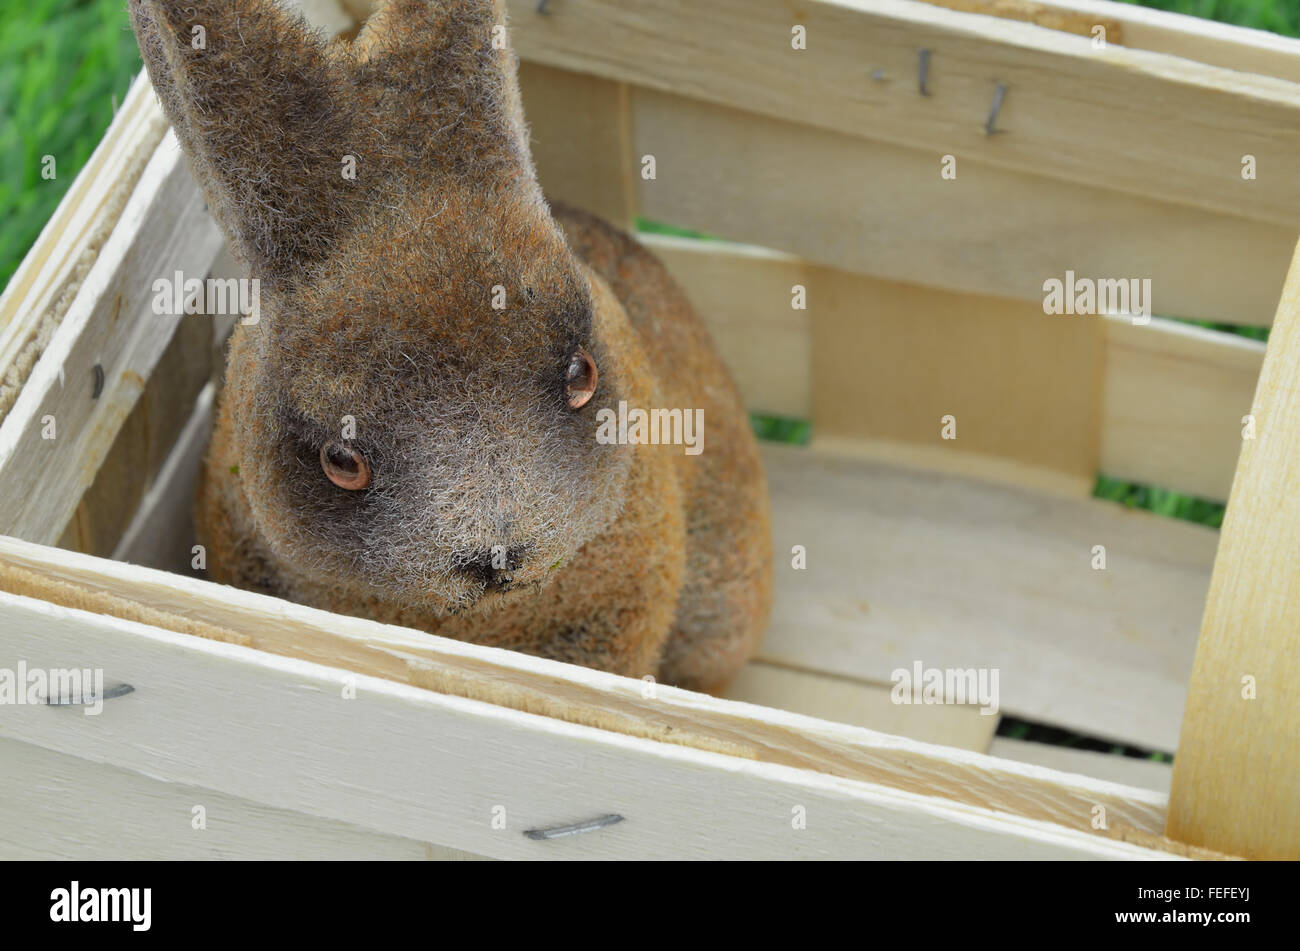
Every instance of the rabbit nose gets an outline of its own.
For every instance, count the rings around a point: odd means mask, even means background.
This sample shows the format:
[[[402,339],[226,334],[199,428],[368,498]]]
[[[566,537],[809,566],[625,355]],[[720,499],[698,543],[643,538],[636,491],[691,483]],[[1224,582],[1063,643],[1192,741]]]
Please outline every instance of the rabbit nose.
[[[521,568],[526,552],[526,548],[497,548],[474,554],[463,566],[463,570],[490,588],[504,588],[514,581],[514,572]]]

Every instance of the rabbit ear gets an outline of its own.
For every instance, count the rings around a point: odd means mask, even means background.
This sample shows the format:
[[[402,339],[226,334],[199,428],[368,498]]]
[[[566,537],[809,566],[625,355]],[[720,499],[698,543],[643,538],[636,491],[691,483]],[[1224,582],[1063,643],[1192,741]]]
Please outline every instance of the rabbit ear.
[[[428,174],[430,170],[495,185],[505,179],[517,184],[536,183],[517,82],[517,59],[507,44],[505,3],[501,0],[389,0],[368,21],[351,48],[352,72],[359,96],[366,101],[366,114],[382,127],[382,160]]]
[[[152,81],[215,214],[246,267],[274,284],[321,259],[331,246],[344,217],[339,211],[354,186],[341,172],[352,131],[339,64],[320,38],[299,18],[280,9],[272,0],[130,0],[131,21]]]

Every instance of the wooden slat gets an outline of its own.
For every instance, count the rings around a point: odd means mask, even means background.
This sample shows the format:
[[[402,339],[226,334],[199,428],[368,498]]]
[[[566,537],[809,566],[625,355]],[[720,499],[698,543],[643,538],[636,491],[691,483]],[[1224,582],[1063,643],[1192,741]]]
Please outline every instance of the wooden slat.
[[[1170,833],[1185,841],[1228,849],[1253,858],[1300,859],[1300,642],[1300,494],[1295,490],[1300,483],[1300,254],[1297,250],[1265,356],[1253,409],[1257,422],[1256,438],[1244,440],[1228,506],[1198,645],[1171,793]]]
[[[139,73],[111,125],[0,296],[0,419],[9,412],[17,395],[54,328],[58,326],[100,248],[116,224],[146,164],[167,128],[145,73]]]
[[[43,705],[14,705],[6,722],[7,735],[51,750],[387,834],[493,857],[654,858],[890,857],[1153,858],[1182,851],[1129,825],[1159,815],[1161,796],[1073,776],[1062,786],[1051,772],[662,688],[644,712],[679,706],[704,724],[734,708],[733,738],[726,753],[558,720],[576,685],[600,674],[548,664],[521,680],[553,697],[545,716],[356,674],[356,700],[343,697],[352,672],[0,593],[0,647],[32,668],[100,667],[109,683],[130,682],[135,693],[109,702],[97,718]],[[781,723],[791,748],[809,751],[833,735],[841,757],[875,736],[879,754],[903,753],[896,781],[906,778],[910,791],[746,756],[746,738]],[[547,842],[527,839],[522,830],[565,824],[614,812],[626,820],[596,833]],[[479,649],[480,663],[501,654],[496,684],[520,683],[519,655]],[[397,661],[421,640],[390,628],[374,645]],[[603,684],[629,699],[640,696],[641,682],[606,677]],[[264,626],[284,625],[299,610],[290,606],[262,617]],[[1091,831],[1093,805],[1105,804],[1112,828]],[[493,829],[491,819],[495,805],[505,807],[507,829]],[[1064,820],[1056,823],[1017,813],[1022,805]],[[978,775],[990,769],[1000,774],[996,786],[984,787]],[[928,778],[926,760],[944,761],[944,770]],[[791,828],[797,808],[808,816],[806,829]],[[614,694],[597,688],[591,699],[609,705]],[[470,645],[457,645],[465,674]],[[988,805],[967,805],[972,796],[989,796]],[[335,628],[340,618],[321,614]]]
[[[662,260],[701,315],[751,410],[796,418],[808,419],[812,412],[811,348],[812,342],[809,311],[792,308],[792,288],[796,285],[808,286],[812,269],[795,257],[754,247],[644,234],[639,239]]]
[[[933,5],[956,11],[1015,20],[1069,33],[1091,37],[1096,26],[1103,26],[1107,42],[1122,44],[1123,32],[1121,21],[1114,15],[1101,15],[1100,11],[1069,3],[1041,2],[1039,0],[921,0]]]
[[[77,527],[77,551],[107,556],[117,547],[139,505],[154,485],[192,411],[195,400],[211,373],[213,328],[209,317],[195,316],[181,322],[146,383],[145,389],[126,419],[78,505],[77,514],[71,523]],[[203,446],[192,447],[196,466]]]
[[[1172,777],[1172,764],[1127,756],[1019,740],[999,736],[993,739],[989,749],[990,754],[1002,758],[1044,766],[1052,769],[1084,775],[1168,794]]]
[[[220,247],[220,237],[174,139],[170,134],[157,148],[112,233],[79,288],[74,301],[0,429],[0,480],[7,489],[0,497],[0,530],[48,543],[60,538],[84,491],[91,485],[119,430],[145,389],[146,383],[181,320],[206,319],[153,314],[153,280],[179,272],[205,276]],[[49,415],[55,419],[56,439],[42,439],[42,420]],[[95,398],[96,366],[103,368],[102,392]]]
[[[728,699],[766,706],[944,746],[981,752],[988,751],[999,720],[998,716],[982,714],[977,706],[949,704],[908,705],[893,703],[890,686],[784,667],[753,660],[744,667],[725,693]]]
[[[938,157],[948,152],[970,160],[1293,227],[1300,218],[1300,179],[1288,172],[1300,147],[1300,86],[1270,77],[1241,73],[1152,52],[1116,47],[1095,51],[1089,39],[1008,20],[962,14],[907,0],[878,0],[867,6],[842,0],[807,0],[795,15],[784,3],[719,0],[702,7],[671,0],[570,0],[547,16],[536,15],[529,0],[510,0],[514,43],[525,59],[816,126],[911,146]],[[998,81],[1009,88],[997,125],[1005,134],[988,137],[983,130]],[[917,76],[918,49],[931,50],[929,97],[919,94]],[[1263,171],[1257,181],[1241,180],[1241,157],[1255,154]],[[808,27],[809,50],[791,50],[791,25],[797,22]],[[870,79],[881,68],[887,80]]]
[[[230,860],[463,860],[477,857],[429,844],[380,834],[347,823],[326,820],[197,787],[171,783],[108,764],[97,763],[9,739],[0,741],[0,860],[151,861]],[[201,805],[204,828],[194,829],[195,808]]]
[[[1043,281],[1072,271],[1081,278],[1150,278],[1156,314],[1264,325],[1270,323],[1297,234],[1296,225],[1281,227],[1096,188],[974,163],[953,146],[936,153],[819,129],[635,87],[631,92],[636,155],[655,155],[658,178],[638,182],[642,212],[647,217],[742,242],[772,248],[844,270],[951,290],[1043,302]],[[941,155],[957,153],[956,179],[941,178]]]
[[[769,447],[764,455],[772,494],[775,564],[773,620],[759,656],[766,661],[886,684],[895,670],[919,662],[937,668],[998,668],[1002,713],[1169,752],[1175,747],[1217,537],[1215,531],[1094,500],[1063,497],[802,450]],[[793,569],[791,548],[806,546],[807,569]],[[1107,570],[1091,568],[1095,545],[1105,545]]]
[[[1258,73],[1300,83],[1300,40],[1257,29],[1251,29],[1194,16],[1178,14],[1127,3],[1110,2],[1106,0],[924,0],[940,6],[1027,20],[1041,26],[1091,36],[1094,24],[1105,25],[1107,43],[1173,55],[1203,63],[1241,71]]]
[[[1097,425],[1102,326],[1099,321],[1045,317],[1039,308],[1019,302],[952,294],[814,267],[791,256],[725,243],[643,236],[641,240],[663,260],[705,319],[750,408],[813,420],[818,444],[844,447],[875,458],[961,472],[1084,496],[1092,491],[1097,463]],[[958,441],[940,439],[940,417],[950,412],[959,417]],[[791,309],[791,286],[805,287],[808,310]]]
[[[1105,392],[1100,468],[1106,475],[1147,483],[1212,500],[1227,500],[1242,443],[1243,417],[1249,413],[1264,354],[1263,342],[1156,319],[1143,327],[1115,318],[1106,322]]]
[[[638,212],[636,204],[636,162],[631,154],[630,101],[627,88],[622,84],[535,64],[522,63],[518,75],[523,106],[530,129],[530,146],[538,177],[548,199],[565,201],[586,209],[623,228],[632,229]]]
[[[1107,835],[1135,841],[1163,824],[1162,799],[1105,784],[1055,784],[1050,774],[970,753],[661,686],[648,694],[641,681],[309,609],[271,598],[166,573],[0,538],[0,577],[6,590],[58,602],[55,616],[85,605],[123,617],[170,625],[182,615],[185,628],[257,647],[261,664],[280,665],[289,659],[322,663],[361,675],[408,684],[622,735],[799,771],[811,771],[987,810],[1010,811],[1025,818],[1091,833],[1091,806],[1102,802],[1114,820]],[[37,637],[32,625],[0,623],[0,645],[34,663],[27,636]],[[389,830],[420,839],[480,852],[472,844]],[[29,742],[40,742],[18,730],[12,735]],[[112,638],[105,633],[104,650],[113,648]]]
[[[205,448],[212,426],[216,388],[210,382],[200,394],[157,479],[131,514],[129,522],[112,554],[113,559],[174,571],[189,572],[196,542],[193,519],[194,492]]]
[[[934,455],[952,454],[954,469],[972,469],[972,456],[994,457],[1068,478],[1076,495],[1089,493],[1097,470],[1102,328],[1100,320],[1046,316],[1040,305],[997,298],[976,297],[819,269],[809,280],[809,310],[812,322],[813,423],[816,440],[876,440],[918,447]],[[944,417],[954,418],[956,439],[944,438]]]
[[[732,243],[643,235],[640,240],[662,259],[705,319],[750,408],[801,418],[812,417],[811,313],[836,313],[827,328],[847,326],[851,331],[819,330],[822,346],[842,365],[823,372],[862,395],[832,404],[817,420],[817,444],[888,462],[967,474],[1079,495],[1091,493],[1094,466],[1080,456],[1074,480],[1054,478],[1042,468],[1014,462],[1015,435],[1031,442],[1049,461],[1068,434],[1067,415],[1041,403],[1042,393],[1056,393],[1063,407],[1084,399],[1059,372],[1062,365],[1096,358],[1073,342],[1104,333],[1105,358],[1100,425],[1100,472],[1110,476],[1147,483],[1212,500],[1226,500],[1241,443],[1242,417],[1248,413],[1264,351],[1262,342],[1157,318],[1145,325],[1118,318],[1101,320],[1039,317],[1028,333],[980,337],[982,323],[965,326],[998,302],[870,281],[814,266],[790,255]],[[1006,430],[997,434],[1013,451],[994,456],[958,451],[960,445],[900,443],[918,425],[927,436],[938,432],[928,415],[904,424],[910,406],[891,397],[918,391],[955,402],[966,412],[983,404]],[[928,325],[931,337],[925,361],[901,361]],[[809,288],[810,311],[791,310],[788,293],[794,283]],[[1041,412],[1056,425],[1033,428],[1015,414]],[[1064,352],[1030,361],[1035,338]],[[1035,314],[1012,301],[994,320],[1018,313],[1027,321]],[[878,305],[885,287],[900,298],[887,311]],[[1024,408],[1011,405],[1017,391],[1037,394]],[[836,414],[847,418],[848,436],[836,437]],[[995,351],[994,357],[975,358],[981,346]],[[985,442],[982,452],[997,453],[1004,447]],[[871,406],[878,406],[884,425],[874,423]],[[1073,382],[1080,390],[1090,385],[1082,374]],[[1016,345],[1031,348],[1021,359],[1013,352]]]

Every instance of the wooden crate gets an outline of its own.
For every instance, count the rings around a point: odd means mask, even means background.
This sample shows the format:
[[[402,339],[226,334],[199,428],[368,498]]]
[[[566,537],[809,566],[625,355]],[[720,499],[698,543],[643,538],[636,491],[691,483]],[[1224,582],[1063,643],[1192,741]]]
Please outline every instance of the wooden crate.
[[[1049,858],[1300,857],[1300,637],[1288,594],[1300,564],[1289,460],[1300,458],[1296,269],[1286,276],[1300,226],[1300,43],[1093,0],[806,1],[568,0],[511,0],[511,26],[540,177],[548,192],[629,227],[641,215],[728,239],[710,242],[643,235],[698,304],[753,410],[813,420],[811,446],[765,450],[774,506],[776,609],[762,652],[720,699],[319,611],[205,582],[191,566],[190,501],[229,324],[153,315],[151,282],[159,276],[236,273],[144,76],[0,300],[0,666],[97,669],[134,692],[107,701],[98,718],[47,705],[0,705],[0,855],[87,857],[956,857]],[[891,677],[913,665],[998,671],[1001,713],[1177,755],[1175,766],[994,738],[997,719],[970,705],[892,703]],[[1275,327],[1269,346],[1167,320],[1045,316],[1043,282],[1066,275],[1150,278],[1159,312]],[[1223,534],[1090,498],[1097,471],[1231,503]],[[365,0],[318,0],[308,12],[331,31],[353,29]],[[548,838],[535,833],[613,816],[583,833]],[[958,439],[941,438],[946,415],[956,417]]]

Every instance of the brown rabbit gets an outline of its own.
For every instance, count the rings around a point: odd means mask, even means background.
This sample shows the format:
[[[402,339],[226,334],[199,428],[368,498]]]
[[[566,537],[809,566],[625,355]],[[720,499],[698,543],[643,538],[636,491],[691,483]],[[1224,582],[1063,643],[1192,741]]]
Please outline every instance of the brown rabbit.
[[[213,578],[323,608],[695,689],[719,691],[753,651],[769,614],[771,555],[765,479],[740,398],[698,318],[658,261],[631,238],[586,213],[547,205],[535,177],[500,0],[391,0],[352,43],[328,44],[270,0],[130,0],[132,20],[151,78],[220,224],[248,275],[261,279],[261,321],[238,328],[231,342],[225,389],[197,500],[199,530]],[[678,445],[610,444],[597,438],[600,426],[623,403],[632,408],[702,410],[706,439],[698,456]]]

